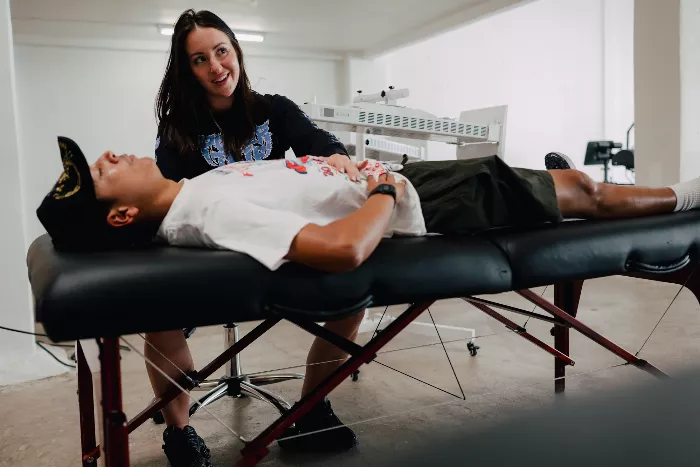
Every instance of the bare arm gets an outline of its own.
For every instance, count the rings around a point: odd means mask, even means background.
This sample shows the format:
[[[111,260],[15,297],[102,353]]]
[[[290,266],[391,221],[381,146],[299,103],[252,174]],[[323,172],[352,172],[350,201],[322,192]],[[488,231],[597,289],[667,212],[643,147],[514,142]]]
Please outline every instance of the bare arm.
[[[350,215],[324,226],[310,224],[303,228],[295,238],[285,258],[327,272],[345,272],[355,269],[365,261],[376,248],[383,237],[394,210],[395,202],[391,195],[378,194],[370,197],[362,207]],[[368,188],[369,192],[378,184],[393,184],[397,190],[397,201],[403,194],[403,183],[394,181],[393,176],[382,175],[379,180],[370,182]]]

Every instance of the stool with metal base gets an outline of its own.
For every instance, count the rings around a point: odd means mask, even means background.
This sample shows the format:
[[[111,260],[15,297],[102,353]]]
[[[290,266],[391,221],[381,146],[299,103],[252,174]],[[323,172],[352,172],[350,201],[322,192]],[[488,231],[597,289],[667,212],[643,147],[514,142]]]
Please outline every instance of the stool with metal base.
[[[250,376],[243,373],[241,365],[240,354],[236,354],[225,366],[227,373],[218,380],[206,380],[199,383],[192,391],[209,391],[199,399],[199,405],[194,403],[190,406],[189,415],[193,416],[201,407],[209,405],[226,396],[237,398],[249,396],[271,404],[283,415],[290,409],[291,405],[281,397],[261,387],[286,381],[303,379],[305,375],[296,373],[254,375]],[[224,326],[225,332],[225,350],[239,341],[238,324],[228,324]],[[152,419],[157,424],[165,423],[162,415],[159,411]],[[184,330],[187,337],[192,334],[193,330]]]

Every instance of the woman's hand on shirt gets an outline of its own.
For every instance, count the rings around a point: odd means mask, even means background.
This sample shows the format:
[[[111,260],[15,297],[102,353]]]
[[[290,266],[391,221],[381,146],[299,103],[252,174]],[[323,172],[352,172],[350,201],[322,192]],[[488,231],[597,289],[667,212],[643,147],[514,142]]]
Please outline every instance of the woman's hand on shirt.
[[[349,179],[355,182],[359,182],[361,178],[360,176],[360,172],[357,165],[347,156],[342,154],[334,154],[328,157],[328,164],[332,166],[337,169],[341,173],[345,173],[348,175]]]

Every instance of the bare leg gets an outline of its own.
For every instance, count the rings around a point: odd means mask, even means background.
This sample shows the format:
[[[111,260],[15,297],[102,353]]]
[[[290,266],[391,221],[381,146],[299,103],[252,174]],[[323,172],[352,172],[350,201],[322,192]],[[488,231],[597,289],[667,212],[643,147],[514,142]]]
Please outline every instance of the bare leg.
[[[194,363],[182,330],[170,331],[146,334],[145,356],[160,368],[171,378],[177,381],[182,378],[181,370],[186,373],[194,370]],[[189,424],[189,398],[187,394],[181,394],[162,409],[166,425],[181,428]],[[163,394],[170,383],[168,379],[147,363],[148,374],[155,395],[159,396]],[[158,349],[168,360],[150,346],[149,343]],[[169,359],[173,364],[169,363]]]
[[[635,186],[621,186],[594,182],[589,176],[582,172],[575,170],[553,170],[549,172],[553,177],[560,210],[564,218],[627,218],[670,213],[674,211],[677,200],[674,190],[668,188],[650,188]]]
[[[343,364],[348,357],[347,354],[335,346],[320,338],[316,338],[312,345],[307,358],[307,364],[312,364],[322,362],[332,361],[333,362],[309,366],[307,367],[302,390],[302,397],[309,393],[329,375]],[[335,333],[352,341],[356,339],[360,325],[365,313],[364,311],[343,320],[330,322],[326,323],[325,328]]]

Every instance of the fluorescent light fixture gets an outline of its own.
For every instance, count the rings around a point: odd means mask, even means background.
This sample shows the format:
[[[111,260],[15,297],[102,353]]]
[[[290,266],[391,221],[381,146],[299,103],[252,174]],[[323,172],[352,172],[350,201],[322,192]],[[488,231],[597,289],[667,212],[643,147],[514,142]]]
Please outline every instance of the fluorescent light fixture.
[[[241,32],[237,32],[233,31],[236,37],[239,42],[258,42],[260,43],[264,41],[264,36],[259,33]],[[158,26],[160,33],[165,36],[172,36],[174,33],[174,28],[171,26],[167,26],[162,25]]]
[[[261,34],[253,33],[235,33],[237,39],[241,42],[263,42],[265,37]]]

